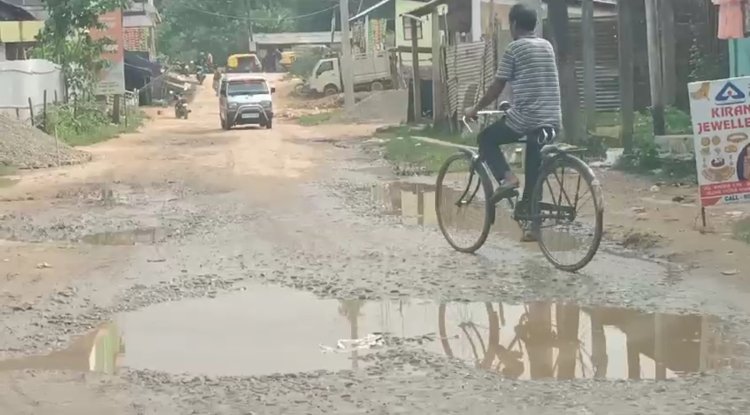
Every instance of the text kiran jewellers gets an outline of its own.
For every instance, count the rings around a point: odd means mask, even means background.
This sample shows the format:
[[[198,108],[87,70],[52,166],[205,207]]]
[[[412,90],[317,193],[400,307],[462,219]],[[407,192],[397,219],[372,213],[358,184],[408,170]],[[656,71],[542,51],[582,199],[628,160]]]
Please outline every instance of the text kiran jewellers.
[[[750,105],[737,105],[733,106],[716,107],[711,109],[711,117],[715,120],[697,123],[698,129],[698,134],[703,134],[709,132],[729,130],[750,129]]]

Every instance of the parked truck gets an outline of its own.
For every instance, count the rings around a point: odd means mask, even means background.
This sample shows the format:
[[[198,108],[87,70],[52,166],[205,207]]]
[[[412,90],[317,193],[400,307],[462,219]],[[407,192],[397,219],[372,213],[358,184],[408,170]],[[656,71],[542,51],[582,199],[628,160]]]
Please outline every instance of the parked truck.
[[[378,52],[367,54],[353,54],[352,67],[355,90],[382,90],[392,85],[392,79],[391,63],[388,54],[384,52]],[[334,56],[320,59],[314,68],[308,82],[308,88],[312,91],[327,95],[337,94],[343,90],[342,74],[340,57]]]

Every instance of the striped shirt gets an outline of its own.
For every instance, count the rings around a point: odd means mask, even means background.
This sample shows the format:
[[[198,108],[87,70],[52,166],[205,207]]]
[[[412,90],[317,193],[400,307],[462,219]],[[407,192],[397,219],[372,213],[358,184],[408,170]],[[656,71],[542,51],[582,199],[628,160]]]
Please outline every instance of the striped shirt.
[[[522,37],[509,44],[499,64],[496,78],[510,83],[512,90],[512,107],[508,112],[506,121],[508,126],[519,133],[524,134],[535,128],[545,125],[559,127],[561,123],[561,111],[560,92],[555,55],[552,45],[545,39],[534,37]]]

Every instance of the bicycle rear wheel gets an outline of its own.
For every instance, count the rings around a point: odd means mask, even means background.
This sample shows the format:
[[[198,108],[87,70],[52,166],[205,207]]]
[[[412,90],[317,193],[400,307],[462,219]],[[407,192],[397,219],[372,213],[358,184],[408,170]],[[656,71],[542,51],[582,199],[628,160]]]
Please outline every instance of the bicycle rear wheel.
[[[557,268],[565,271],[574,272],[583,268],[592,260],[599,248],[603,231],[603,202],[601,186],[588,166],[578,158],[565,154],[558,156],[548,164],[540,176],[535,187],[532,208],[533,228],[541,250],[547,259]]]
[[[492,184],[482,165],[476,162],[470,153],[460,152],[449,157],[440,169],[436,185],[435,205],[439,227],[447,241],[455,250],[465,253],[472,253],[479,249],[486,241],[493,221],[494,206],[489,205],[489,197],[492,193]]]

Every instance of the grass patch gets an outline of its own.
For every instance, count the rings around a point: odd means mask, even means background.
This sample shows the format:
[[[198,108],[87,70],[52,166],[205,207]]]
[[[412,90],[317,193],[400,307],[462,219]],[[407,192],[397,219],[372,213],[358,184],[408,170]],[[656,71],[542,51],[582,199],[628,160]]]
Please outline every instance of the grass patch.
[[[16,171],[16,167],[7,165],[0,164],[0,188],[12,186],[16,181],[2,176],[13,175]]]
[[[418,136],[425,137],[467,146],[477,147],[476,134],[461,135],[444,128],[429,126],[421,128],[417,128],[405,125],[386,128],[375,133],[376,137],[383,138],[408,137],[413,137]]]
[[[437,172],[448,157],[456,152],[455,148],[433,144],[425,143],[408,136],[404,137],[394,137],[389,139],[385,146],[385,159],[394,164],[399,172],[417,173],[426,174],[433,174]]]
[[[385,146],[385,159],[398,166],[400,170],[413,170],[424,173],[435,173],[449,156],[455,152],[455,149],[443,146],[425,143],[407,136],[399,138],[398,137],[389,139]]]
[[[51,135],[57,134],[60,139],[71,146],[81,146],[93,144],[113,138],[125,133],[135,132],[143,123],[146,115],[138,108],[128,109],[127,126],[123,115],[120,124],[112,123],[110,117],[96,105],[80,106],[75,108],[71,105],[61,105],[52,109],[47,116],[46,132]]]
[[[633,173],[652,175],[655,171],[658,176],[669,179],[698,181],[694,160],[671,160],[659,158],[659,150],[654,140],[653,129],[653,121],[650,113],[638,113],[635,118],[633,139],[634,143],[633,153],[622,157],[615,167],[621,170]],[[668,107],[665,111],[665,121],[667,134],[692,134],[692,124],[690,115],[676,108]]]
[[[13,166],[3,164],[0,164],[0,176],[15,174],[15,173],[18,170]]]
[[[385,128],[376,132],[375,136],[386,140],[385,149],[385,159],[394,165],[398,174],[433,174],[437,173],[448,157],[456,153],[457,149],[453,147],[423,142],[413,137],[425,137],[456,144],[471,146],[476,146],[476,135],[462,136],[445,129],[437,128],[431,126],[420,128],[404,125]],[[457,171],[467,167],[455,162],[452,166],[452,171]]]
[[[336,112],[334,111],[329,111],[316,114],[303,115],[299,117],[298,122],[300,125],[307,126],[315,126],[323,124],[330,121]]]
[[[733,234],[734,238],[740,241],[750,244],[750,218],[746,218],[738,221],[733,225]]]

